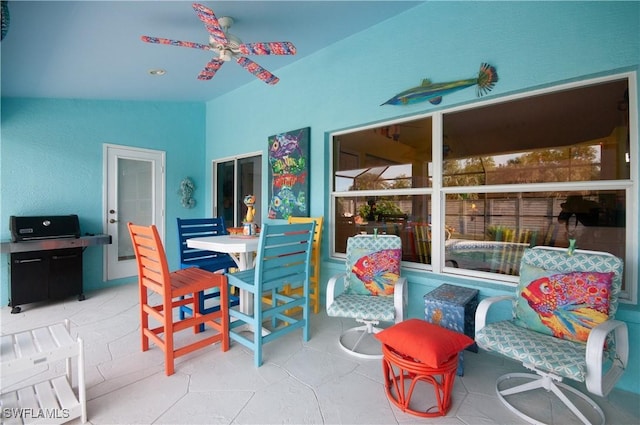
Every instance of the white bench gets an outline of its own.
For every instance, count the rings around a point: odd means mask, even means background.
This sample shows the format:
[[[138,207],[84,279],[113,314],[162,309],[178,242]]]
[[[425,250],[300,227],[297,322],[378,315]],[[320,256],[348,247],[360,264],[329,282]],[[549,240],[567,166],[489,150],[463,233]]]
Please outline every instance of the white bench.
[[[64,360],[66,364],[66,374],[12,391],[0,394],[2,424],[61,424],[80,417],[83,423],[87,421],[83,342],[81,338],[74,340],[69,333],[69,320],[65,322],[12,334],[2,336],[0,350],[0,369],[3,376],[31,369],[42,365]],[[72,389],[72,361],[75,357],[77,364],[77,393]]]

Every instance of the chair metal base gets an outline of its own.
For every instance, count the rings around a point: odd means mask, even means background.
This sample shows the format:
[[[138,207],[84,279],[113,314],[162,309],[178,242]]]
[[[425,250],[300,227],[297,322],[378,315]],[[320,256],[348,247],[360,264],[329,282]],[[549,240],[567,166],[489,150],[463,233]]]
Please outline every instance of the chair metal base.
[[[564,404],[568,408],[578,417],[580,421],[586,425],[605,424],[605,417],[603,411],[590,397],[574,388],[559,381],[563,378],[536,370],[537,374],[527,373],[510,373],[503,375],[496,380],[496,389],[497,395],[500,400],[508,409],[521,418],[532,424],[546,424],[543,422],[529,416],[520,410],[506,399],[506,397],[512,395],[540,388],[553,392]],[[563,390],[571,393],[586,402],[600,418],[600,422],[591,422],[566,395]],[[531,381],[502,390],[500,388],[500,384],[512,378],[527,379]]]
[[[349,329],[340,336],[339,343],[340,347],[349,354],[365,359],[383,359],[382,348],[382,344],[373,335],[383,330],[374,326],[377,322],[370,322],[359,320],[357,321],[364,323],[364,326],[360,326]]]

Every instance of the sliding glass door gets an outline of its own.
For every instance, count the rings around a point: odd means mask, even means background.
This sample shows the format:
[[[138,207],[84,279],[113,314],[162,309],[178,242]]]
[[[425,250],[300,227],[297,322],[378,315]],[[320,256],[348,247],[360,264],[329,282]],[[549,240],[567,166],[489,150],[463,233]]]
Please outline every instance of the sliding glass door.
[[[254,220],[259,225],[261,221],[262,189],[262,156],[260,152],[248,155],[229,158],[214,162],[213,166],[214,192],[213,206],[214,216],[220,216],[224,217],[226,228],[241,226],[246,212],[246,207],[243,202],[244,197],[251,194],[256,196],[256,214]]]

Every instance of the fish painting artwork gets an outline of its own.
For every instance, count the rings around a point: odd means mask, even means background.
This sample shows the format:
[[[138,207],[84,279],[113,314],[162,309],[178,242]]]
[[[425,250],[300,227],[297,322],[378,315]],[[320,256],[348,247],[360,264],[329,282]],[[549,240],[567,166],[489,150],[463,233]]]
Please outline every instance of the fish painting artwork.
[[[482,63],[477,78],[466,79],[443,83],[433,83],[428,79],[424,79],[421,85],[401,92],[385,102],[381,105],[405,105],[428,101],[432,104],[436,105],[441,103],[443,96],[465,88],[477,85],[476,93],[478,97],[483,96],[493,89],[498,80],[498,75],[495,67],[487,63]]]
[[[303,155],[299,144],[299,140],[300,136],[298,135],[295,136],[291,134],[279,134],[274,136],[273,137],[269,149],[270,157],[281,160],[288,157],[293,153],[296,152],[300,155]]]
[[[610,288],[614,273],[580,272],[572,272],[564,274],[556,274],[534,280],[522,290],[521,294],[538,316],[543,325],[547,327],[555,337],[582,342],[586,341],[592,328],[607,320],[609,313]]]
[[[303,213],[306,212],[306,198],[304,192],[298,192],[296,195],[289,186],[282,186],[278,192],[273,194],[269,207],[269,218],[274,218],[276,213],[277,214],[282,217],[290,218],[295,210]]]
[[[292,216],[308,216],[309,203],[308,199],[309,187],[308,175],[309,171],[309,127],[274,135],[268,138],[269,188],[268,219],[287,219]]]
[[[401,255],[401,251],[397,249],[388,249],[377,251],[362,257],[354,264],[351,271],[363,282],[366,289],[373,295],[389,295],[393,294],[395,282],[399,279],[399,268]]]

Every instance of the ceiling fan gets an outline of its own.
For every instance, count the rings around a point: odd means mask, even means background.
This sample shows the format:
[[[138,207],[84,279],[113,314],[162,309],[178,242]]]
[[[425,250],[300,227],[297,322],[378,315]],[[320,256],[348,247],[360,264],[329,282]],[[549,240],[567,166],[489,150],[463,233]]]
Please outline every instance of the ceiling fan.
[[[218,56],[207,63],[197,78],[201,80],[211,80],[224,63],[233,59],[241,66],[261,80],[268,84],[276,84],[280,79],[253,61],[242,55],[293,55],[297,52],[295,46],[290,42],[266,42],[244,43],[237,37],[228,33],[228,29],[234,22],[232,18],[224,16],[218,19],[212,10],[201,4],[194,3],[193,8],[197,16],[204,24],[209,34],[209,44],[204,44],[146,36],[140,37],[144,42],[177,46],[206,50],[215,52]]]

